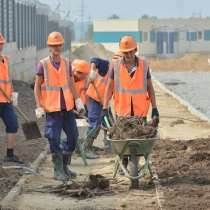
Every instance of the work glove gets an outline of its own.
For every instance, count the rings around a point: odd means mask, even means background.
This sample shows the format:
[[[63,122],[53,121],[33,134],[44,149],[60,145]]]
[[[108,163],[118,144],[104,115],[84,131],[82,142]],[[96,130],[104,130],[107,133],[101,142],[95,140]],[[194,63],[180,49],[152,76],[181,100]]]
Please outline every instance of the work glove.
[[[85,115],[85,108],[83,103],[81,99],[82,98],[77,98],[75,101],[75,105],[77,110],[80,116],[81,115]]]
[[[158,127],[159,121],[159,113],[157,108],[155,107],[156,108],[152,108],[152,113],[151,117],[153,122],[153,126],[156,127]]]
[[[92,82],[96,79],[97,74],[96,71],[92,70],[91,70],[89,74],[88,79],[91,83]]]
[[[13,106],[18,106],[18,92],[13,92],[12,95],[11,99],[12,101]]]
[[[36,118],[39,119],[45,116],[45,112],[43,108],[41,107],[37,107],[35,110]]]

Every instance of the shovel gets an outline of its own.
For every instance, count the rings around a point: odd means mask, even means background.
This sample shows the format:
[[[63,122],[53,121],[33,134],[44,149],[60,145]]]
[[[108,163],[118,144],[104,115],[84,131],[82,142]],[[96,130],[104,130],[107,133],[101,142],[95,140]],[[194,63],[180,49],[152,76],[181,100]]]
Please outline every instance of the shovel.
[[[42,137],[38,126],[36,121],[31,121],[30,123],[30,121],[26,115],[25,114],[20,108],[16,106],[15,109],[16,107],[17,112],[21,115],[25,122],[25,123],[22,124],[22,129],[26,139],[28,140],[40,138]],[[2,88],[0,86],[0,91],[10,103],[12,102],[10,98]]]

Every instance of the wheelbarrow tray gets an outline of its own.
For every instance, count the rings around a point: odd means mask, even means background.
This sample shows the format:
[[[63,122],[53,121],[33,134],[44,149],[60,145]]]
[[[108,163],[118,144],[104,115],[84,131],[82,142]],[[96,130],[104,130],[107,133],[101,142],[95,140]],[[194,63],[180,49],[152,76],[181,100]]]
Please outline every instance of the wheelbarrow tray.
[[[157,135],[156,137],[152,138],[133,139],[126,139],[116,140],[108,138],[107,140],[111,142],[112,148],[114,153],[118,155],[122,155],[120,154],[126,155],[130,155],[134,153],[137,155],[141,156],[142,155],[146,155],[150,154],[151,151],[156,140],[160,139],[159,138]]]

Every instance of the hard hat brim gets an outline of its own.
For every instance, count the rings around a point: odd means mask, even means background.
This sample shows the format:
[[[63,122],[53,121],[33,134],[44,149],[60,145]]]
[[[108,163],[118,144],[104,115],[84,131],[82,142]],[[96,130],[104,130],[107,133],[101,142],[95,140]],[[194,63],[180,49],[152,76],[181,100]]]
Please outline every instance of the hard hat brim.
[[[136,47],[128,49],[120,49],[120,53],[121,51],[122,53],[125,52],[130,52],[138,48]]]

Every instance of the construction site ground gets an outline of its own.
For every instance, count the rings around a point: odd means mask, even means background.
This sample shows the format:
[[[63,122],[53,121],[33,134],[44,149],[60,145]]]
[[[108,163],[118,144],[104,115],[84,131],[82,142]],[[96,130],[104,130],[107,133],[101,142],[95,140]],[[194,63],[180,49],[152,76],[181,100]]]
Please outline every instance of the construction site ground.
[[[209,139],[210,124],[204,121],[189,112],[187,108],[182,105],[175,99],[165,92],[159,86],[155,85],[156,92],[160,116],[160,140],[156,142],[151,158],[152,169],[156,178],[153,182],[148,175],[140,180],[140,187],[136,190],[129,190],[129,179],[118,175],[116,179],[112,179],[113,168],[114,164],[114,155],[101,155],[100,159],[92,160],[88,160],[88,166],[84,166],[82,159],[75,154],[72,161],[72,169],[76,171],[80,174],[75,182],[82,180],[89,174],[101,174],[110,180],[110,187],[102,193],[92,197],[85,199],[59,195],[42,189],[50,189],[61,184],[60,182],[54,181],[50,154],[41,165],[39,170],[40,176],[25,175],[20,179],[25,179],[20,194],[11,200],[2,200],[2,209],[29,210],[48,210],[87,209],[85,210],[103,209],[107,210],[112,209],[124,209],[153,210],[158,209],[205,210],[210,209],[210,148]],[[96,146],[103,146],[101,135],[96,142]],[[40,143],[34,141],[33,148],[37,148]],[[24,144],[30,144],[28,141]]]

